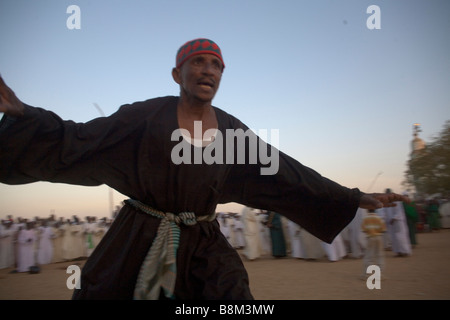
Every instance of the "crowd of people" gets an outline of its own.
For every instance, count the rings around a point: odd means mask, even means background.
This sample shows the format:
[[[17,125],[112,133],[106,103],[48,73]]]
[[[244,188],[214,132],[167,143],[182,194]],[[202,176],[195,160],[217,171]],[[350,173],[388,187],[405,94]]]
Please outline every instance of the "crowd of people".
[[[344,231],[339,234],[331,244],[326,243],[311,234],[305,229],[288,219],[275,212],[265,211],[249,207],[245,207],[240,214],[229,212],[218,212],[218,219],[220,226],[222,232],[232,246],[237,249],[242,249],[241,253],[247,260],[254,260],[267,255],[271,255],[276,258],[289,257],[310,260],[316,260],[326,257],[331,261],[337,261],[348,255],[349,250],[354,255],[359,258],[362,254],[364,246],[362,232],[355,230],[356,223],[350,224]],[[354,221],[358,220],[356,217]]]
[[[11,272],[39,272],[40,266],[52,263],[77,260],[89,257],[93,250],[107,231],[113,219],[88,216],[83,220],[74,214],[71,218],[65,218],[61,217],[57,219],[53,214],[46,218],[36,217],[32,219],[18,218],[8,215],[6,219],[2,219],[0,227],[0,269],[13,268]]]
[[[319,239],[300,226],[275,212],[265,211],[253,208],[245,207],[241,213],[222,212],[218,213],[218,219],[222,232],[234,248],[242,250],[242,255],[249,260],[254,260],[266,255],[271,255],[276,258],[283,257],[289,257],[310,260],[327,259],[331,261],[337,261],[346,257],[359,259],[365,257],[368,253],[373,254],[369,244],[373,242],[375,236],[380,238],[382,251],[392,251],[396,257],[406,257],[412,255],[412,250],[417,243],[416,232],[439,230],[441,228],[439,210],[440,203],[432,198],[427,200],[408,203],[397,202],[397,206],[378,209],[373,212],[359,208],[352,222],[329,244]],[[363,225],[364,220],[370,215],[379,217],[383,225],[378,232],[367,231],[374,225]],[[380,265],[384,264],[382,259],[378,257]],[[376,255],[383,255],[377,251]]]
[[[289,257],[308,260],[328,259],[330,261],[338,261],[346,257],[359,259],[364,257],[377,259],[376,263],[383,266],[383,253],[370,247],[376,238],[380,238],[381,250],[391,250],[396,256],[405,257],[412,254],[412,249],[417,243],[416,233],[441,229],[439,215],[439,202],[432,199],[424,201],[405,203],[398,203],[396,207],[391,207],[379,209],[372,213],[365,209],[358,209],[353,221],[329,244],[319,239],[300,226],[277,213],[248,207],[244,207],[241,213],[218,212],[217,217],[221,231],[232,247],[240,251],[247,260],[255,260],[263,256],[271,255],[276,258]],[[15,219],[11,216],[1,220],[0,227],[0,269],[14,268],[12,272],[30,272],[31,268],[51,263],[77,260],[89,257],[111,225],[114,219],[87,216],[83,221],[75,215],[70,218],[56,218],[53,214],[47,218]],[[367,226],[366,218],[374,215],[382,219],[383,225],[378,232],[373,232],[374,225]],[[364,265],[374,262],[368,260]]]

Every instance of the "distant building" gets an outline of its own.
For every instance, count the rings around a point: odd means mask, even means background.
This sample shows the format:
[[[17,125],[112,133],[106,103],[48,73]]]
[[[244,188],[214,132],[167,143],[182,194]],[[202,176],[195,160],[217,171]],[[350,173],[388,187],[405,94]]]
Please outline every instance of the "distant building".
[[[426,146],[425,141],[420,138],[419,137],[419,132],[421,132],[420,125],[419,123],[415,123],[413,126],[413,139],[411,142],[411,150],[410,159],[412,160],[417,157],[425,150]],[[421,190],[420,184],[419,182],[421,178],[416,176],[413,177],[413,178],[415,190],[415,196],[413,197],[419,197],[423,194],[423,190]]]
[[[411,143],[411,158],[413,158],[417,156],[421,151],[425,149],[426,145],[424,141],[420,137],[419,139],[418,133],[421,132],[420,125],[421,124],[415,123],[413,126],[413,137],[414,137]]]

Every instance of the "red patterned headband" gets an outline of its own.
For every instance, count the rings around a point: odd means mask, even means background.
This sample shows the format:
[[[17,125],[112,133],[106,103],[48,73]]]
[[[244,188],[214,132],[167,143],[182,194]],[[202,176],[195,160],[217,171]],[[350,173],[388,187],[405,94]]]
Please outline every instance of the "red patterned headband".
[[[191,57],[198,54],[206,54],[204,53],[212,54],[218,57],[221,61],[224,68],[225,66],[222,56],[221,51],[219,47],[216,43],[211,40],[203,38],[198,38],[200,39],[195,39],[187,42],[182,46],[180,48],[177,53],[176,60],[176,67],[179,68],[187,60]]]

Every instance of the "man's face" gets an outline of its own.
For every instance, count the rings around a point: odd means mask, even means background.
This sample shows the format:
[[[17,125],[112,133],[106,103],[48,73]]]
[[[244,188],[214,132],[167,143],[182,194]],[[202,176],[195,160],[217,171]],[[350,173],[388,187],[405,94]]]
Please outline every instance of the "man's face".
[[[211,102],[215,95],[219,87],[223,69],[223,65],[219,58],[211,54],[201,54],[193,56],[189,59],[179,68],[173,68],[173,75],[174,79],[180,86],[182,95],[189,99],[194,99],[203,102]]]

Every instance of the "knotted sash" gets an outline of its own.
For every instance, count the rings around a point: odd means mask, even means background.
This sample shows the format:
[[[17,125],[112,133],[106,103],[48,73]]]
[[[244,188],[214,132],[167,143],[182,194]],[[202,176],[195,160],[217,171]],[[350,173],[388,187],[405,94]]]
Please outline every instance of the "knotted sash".
[[[215,213],[210,215],[197,217],[193,212],[182,212],[177,215],[170,213],[165,213],[154,209],[134,199],[129,199],[125,202],[142,211],[157,218],[161,219],[156,236],[142,264],[138,275],[134,293],[134,299],[139,300],[159,300],[161,287],[165,296],[171,299],[175,298],[174,292],[176,277],[176,259],[180,236],[180,231],[179,224],[182,223],[188,226],[194,225],[199,221],[213,221],[216,217]]]

